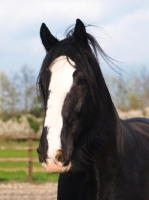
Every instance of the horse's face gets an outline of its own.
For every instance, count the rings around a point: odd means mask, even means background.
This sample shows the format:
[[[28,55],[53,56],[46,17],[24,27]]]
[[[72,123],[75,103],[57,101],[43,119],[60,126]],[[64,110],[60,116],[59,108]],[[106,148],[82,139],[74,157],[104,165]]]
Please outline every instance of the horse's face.
[[[86,33],[84,24],[78,19],[73,32],[70,32],[64,40],[58,41],[49,31],[44,23],[41,27],[40,33],[43,45],[48,53],[44,60],[38,79],[39,87],[45,107],[45,116],[42,133],[38,150],[40,162],[44,165],[48,172],[64,172],[69,170],[78,171],[86,170],[86,168],[92,166],[93,161],[97,158],[99,163],[99,151],[103,152],[101,158],[103,160],[103,153],[108,154],[109,146],[113,144],[110,140],[116,141],[114,135],[116,131],[115,128],[115,110],[101,72],[97,57],[98,51],[108,63],[110,58],[106,55],[92,35]]]
[[[81,71],[76,70],[74,62],[70,59],[65,56],[60,56],[51,64],[48,70],[50,71],[51,77],[49,77],[49,85],[47,88],[43,86],[43,89],[48,91],[44,91],[44,93],[48,93],[46,101],[45,99],[46,106],[46,110],[44,123],[42,135],[39,146],[38,151],[40,160],[49,172],[62,172],[67,171],[71,168],[71,163],[74,151],[74,147],[78,140],[82,131],[87,127],[85,123],[89,109],[85,106],[87,106],[88,99],[90,95],[87,94],[88,90],[86,79],[84,75]],[[43,74],[41,82],[45,79]]]
[[[93,102],[92,98],[93,88],[92,82],[94,82],[91,75],[87,75],[85,68],[88,64],[88,61],[81,63],[84,55],[84,51],[76,58],[76,53],[80,50],[76,48],[75,54],[73,50],[70,57],[64,55],[66,54],[60,52],[60,56],[52,52],[56,52],[58,47],[64,47],[58,41],[50,32],[47,27],[43,24],[41,28],[41,38],[47,52],[50,51],[48,55],[53,56],[53,54],[56,58],[52,58],[50,62],[49,59],[45,59],[41,72],[39,78],[40,88],[42,88],[42,94],[45,106],[45,118],[44,122],[42,135],[40,140],[40,144],[38,150],[40,162],[44,165],[48,172],[63,172],[67,171],[71,168],[78,166],[77,162],[83,151],[84,146],[86,139],[86,134],[90,129],[93,124],[95,113],[97,109],[93,109]],[[84,48],[88,48],[90,52],[90,48],[87,40],[85,27],[81,21],[77,19],[77,21],[73,35],[73,40],[78,44]],[[74,45],[70,50],[74,49]],[[66,40],[66,46],[68,43]],[[70,51],[66,53],[68,55]],[[83,65],[83,68],[79,67]]]

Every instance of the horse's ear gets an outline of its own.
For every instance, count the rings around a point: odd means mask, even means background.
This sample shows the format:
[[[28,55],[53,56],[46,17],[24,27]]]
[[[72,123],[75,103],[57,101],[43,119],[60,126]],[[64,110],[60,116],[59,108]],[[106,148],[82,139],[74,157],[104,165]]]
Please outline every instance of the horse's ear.
[[[47,51],[48,51],[58,43],[58,41],[51,33],[47,27],[43,22],[40,29],[40,36],[43,44],[46,50]]]
[[[74,32],[74,37],[76,41],[82,45],[87,45],[88,43],[87,38],[86,31],[85,27],[83,23],[79,18],[78,20],[77,18],[75,27]]]

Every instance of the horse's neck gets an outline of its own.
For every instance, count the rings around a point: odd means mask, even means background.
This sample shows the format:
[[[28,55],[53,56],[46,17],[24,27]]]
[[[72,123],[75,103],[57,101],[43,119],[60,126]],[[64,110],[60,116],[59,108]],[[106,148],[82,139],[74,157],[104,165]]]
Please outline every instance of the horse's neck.
[[[92,170],[87,171],[86,175],[85,186],[84,194],[82,200],[89,200],[93,199],[98,200],[100,197],[100,182],[99,177],[100,179],[98,167],[97,168],[96,164],[93,164],[92,166]]]
[[[116,162],[111,159],[108,157],[105,161],[104,163],[96,162],[95,161],[92,165],[92,168],[87,172],[85,186],[85,193],[83,199],[84,200],[93,200],[91,199],[97,200],[104,199],[105,196],[109,194],[106,194],[108,190],[108,187],[113,184],[113,178],[116,173]],[[107,199],[112,199],[107,196],[106,200]]]

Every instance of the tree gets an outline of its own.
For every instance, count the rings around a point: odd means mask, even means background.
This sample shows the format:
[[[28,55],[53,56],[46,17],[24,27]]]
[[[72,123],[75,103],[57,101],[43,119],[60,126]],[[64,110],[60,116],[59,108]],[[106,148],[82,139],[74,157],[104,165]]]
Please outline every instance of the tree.
[[[139,84],[138,88],[140,96],[140,103],[142,107],[143,108],[144,108],[149,105],[149,72],[145,66],[141,69],[141,70],[139,74],[138,82]]]
[[[6,109],[7,105],[8,90],[9,90],[10,83],[8,79],[8,77],[4,72],[0,72],[0,111],[1,115],[3,114],[5,109]]]
[[[18,86],[16,81],[15,76],[14,77],[11,81],[8,89],[8,108],[9,112],[12,116],[16,114],[16,113],[19,109],[20,99],[20,91],[18,90]]]
[[[39,117],[41,117],[43,113],[41,107],[41,106],[37,100],[36,87],[36,82],[33,69],[30,68],[26,65],[24,65],[18,73],[9,77],[6,73],[2,72],[0,72],[0,116],[3,120],[7,120],[18,113],[19,112],[23,113],[27,113],[29,112]]]
[[[19,91],[17,89],[15,78],[14,79],[9,77],[3,72],[1,72],[0,75],[0,113],[2,118],[4,119],[8,118],[7,115],[9,114],[11,116],[15,115],[19,102]]]
[[[127,109],[128,101],[128,94],[127,81],[124,77],[119,75],[118,77],[113,77],[109,79],[108,80],[108,87],[112,96],[112,98],[117,108],[118,108],[122,110],[126,110]]]
[[[21,95],[22,108],[26,114],[29,111],[32,105],[32,102],[34,98],[36,95],[36,83],[33,69],[29,68],[27,65],[23,65],[18,75],[17,76],[19,84],[18,84],[20,88],[19,88]]]
[[[108,83],[111,93],[112,93],[112,97],[115,103],[116,107],[117,107],[122,110],[137,109],[143,109],[147,106],[149,105],[149,72],[146,67],[143,67],[139,73],[133,73],[130,75],[126,77],[122,76],[112,78],[110,81],[108,79]]]

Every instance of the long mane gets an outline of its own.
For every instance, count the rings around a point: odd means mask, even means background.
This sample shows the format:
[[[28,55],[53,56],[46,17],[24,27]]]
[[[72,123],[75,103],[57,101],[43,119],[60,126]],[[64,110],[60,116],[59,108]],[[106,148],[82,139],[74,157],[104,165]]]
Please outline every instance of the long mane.
[[[89,76],[90,76],[94,77],[94,81],[96,85],[96,80],[95,76],[99,75],[96,73],[99,69],[100,68],[99,57],[100,56],[103,58],[108,65],[116,66],[114,62],[115,60],[108,56],[103,50],[99,44],[94,36],[88,33],[86,33],[89,48],[83,47],[78,43],[75,42],[74,37],[74,27],[71,27],[66,30],[64,39],[58,42],[58,44],[48,52],[47,53],[43,62],[38,76],[37,83],[37,93],[40,98],[41,96],[41,100],[44,101],[43,88],[41,82],[42,77],[43,73],[47,70],[52,62],[58,57],[62,55],[66,55],[69,61],[69,56],[76,64],[76,68],[79,68],[86,76],[89,80]],[[47,80],[45,80],[45,82],[47,81],[50,75],[47,71]],[[92,68],[94,65],[94,71]],[[98,70],[95,69],[99,68],[98,69]],[[91,86],[90,89],[91,91]]]

